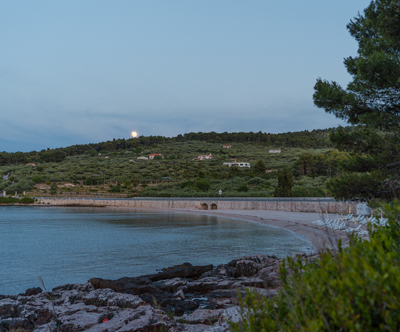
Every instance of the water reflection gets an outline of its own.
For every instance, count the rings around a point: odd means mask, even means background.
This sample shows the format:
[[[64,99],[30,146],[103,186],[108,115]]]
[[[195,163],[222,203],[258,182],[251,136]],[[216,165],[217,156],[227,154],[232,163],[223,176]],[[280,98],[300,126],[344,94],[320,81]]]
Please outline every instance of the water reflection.
[[[290,255],[299,251],[310,251],[310,242],[286,230],[253,223],[213,216],[176,213],[170,212],[138,211],[110,208],[64,208],[42,207],[0,207],[0,294],[12,294],[24,291],[26,288],[38,286],[37,276],[41,275],[50,288],[64,283],[85,282],[92,277],[116,279],[121,277],[155,273],[157,269],[187,262],[198,265],[226,263],[230,260],[247,254],[264,253],[274,253],[281,256]]]

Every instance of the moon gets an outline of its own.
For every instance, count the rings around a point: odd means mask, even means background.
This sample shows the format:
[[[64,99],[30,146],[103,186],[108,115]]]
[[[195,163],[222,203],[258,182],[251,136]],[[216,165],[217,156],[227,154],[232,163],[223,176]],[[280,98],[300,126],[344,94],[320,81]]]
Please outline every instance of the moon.
[[[132,137],[134,138],[138,136],[138,133],[136,131],[132,131],[131,134]]]

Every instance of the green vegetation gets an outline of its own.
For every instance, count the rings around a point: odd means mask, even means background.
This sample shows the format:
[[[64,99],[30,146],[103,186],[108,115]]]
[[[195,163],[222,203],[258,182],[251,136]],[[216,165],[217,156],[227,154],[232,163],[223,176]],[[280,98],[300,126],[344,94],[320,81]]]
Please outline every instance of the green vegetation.
[[[320,131],[271,135],[270,139],[279,139],[285,144],[277,146],[261,142],[267,135],[261,134],[260,142],[228,142],[233,146],[230,150],[222,148],[223,143],[206,141],[212,134],[202,134],[204,140],[185,141],[186,138],[165,139],[163,143],[138,146],[134,149],[125,149],[115,141],[108,147],[118,146],[118,150],[105,150],[102,144],[84,146],[90,148],[94,146],[101,147],[100,152],[94,154],[89,152],[67,156],[62,162],[39,162],[36,167],[22,164],[0,166],[0,174],[8,175],[8,179],[0,180],[0,190],[5,190],[9,194],[26,191],[35,196],[58,195],[88,195],[125,197],[129,196],[156,197],[195,197],[204,196],[215,197],[219,196],[218,191],[222,189],[222,197],[272,197],[278,184],[277,169],[290,166],[294,175],[293,196],[327,196],[325,185],[327,179],[340,173],[338,160],[346,159],[347,154],[330,149],[328,131]],[[222,163],[234,160],[251,163],[252,168],[228,167]],[[151,160],[136,159],[147,156],[151,153],[162,153],[165,159]],[[199,154],[213,154],[213,160],[196,160]],[[301,145],[311,142],[309,147],[293,147],[289,144],[300,145],[295,137],[301,137]],[[269,154],[269,149],[281,147],[281,154]],[[241,139],[239,134],[226,134],[228,139]],[[243,140],[257,135],[243,134]],[[315,142],[319,142],[322,146],[315,146]],[[225,135],[213,133],[219,137]]]
[[[26,204],[30,204],[34,203],[34,199],[28,197],[24,197],[21,199],[13,197],[0,197],[0,204],[12,204],[19,203]]]
[[[375,230],[369,228],[370,239],[365,241],[352,236],[350,246],[344,249],[339,246],[339,252],[334,256],[330,251],[320,254],[320,261],[303,263],[299,260],[288,258],[283,262],[280,271],[283,287],[275,299],[266,299],[249,292],[245,299],[241,300],[244,322],[234,325],[233,331],[257,332],[262,331],[400,331],[400,285],[398,278],[400,271],[400,207],[396,201],[392,206],[386,205],[384,209],[386,215],[389,219],[389,225]]]
[[[159,136],[140,137],[133,139],[121,139],[93,144],[75,145],[64,148],[41,150],[40,152],[34,151],[26,153],[18,152],[12,153],[0,152],[0,166],[33,163],[57,163],[63,161],[66,157],[86,154],[91,157],[96,156],[99,152],[103,155],[106,153],[129,150],[136,154],[140,154],[145,148],[152,148],[161,145],[175,143],[188,143],[192,141],[211,143],[237,143],[260,144],[273,147],[280,146],[287,146],[305,148],[330,148],[332,145],[328,139],[329,128],[325,130],[318,130],[276,134],[264,133],[260,132],[256,133],[251,132],[247,133],[242,132],[236,133],[218,133],[214,132],[206,133],[190,133],[170,138]],[[173,159],[181,154],[177,150],[177,155],[170,155],[169,158]]]
[[[279,169],[278,172],[278,185],[276,189],[275,188],[274,196],[277,197],[291,197],[293,196],[292,192],[292,188],[294,184],[293,177],[293,175],[290,167],[286,165],[283,169]]]
[[[400,195],[399,173],[400,169],[400,131],[400,6],[398,0],[375,0],[364,10],[364,14],[353,19],[347,26],[348,30],[358,43],[357,57],[347,57],[344,62],[347,70],[353,78],[345,90],[335,82],[329,82],[318,79],[315,86],[314,101],[317,106],[357,127],[353,128],[339,128],[330,135],[331,140],[340,151],[346,151],[350,153],[347,162],[342,164],[342,170],[347,172],[338,178],[329,181],[327,187],[336,199],[349,199],[358,198],[364,200],[379,198],[390,200]]]

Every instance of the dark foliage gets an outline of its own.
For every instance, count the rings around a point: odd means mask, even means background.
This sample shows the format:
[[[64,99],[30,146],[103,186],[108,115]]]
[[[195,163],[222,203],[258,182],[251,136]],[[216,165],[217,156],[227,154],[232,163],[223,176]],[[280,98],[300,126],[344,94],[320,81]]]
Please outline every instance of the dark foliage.
[[[257,132],[259,133],[247,133],[243,132],[235,133],[218,133],[214,132],[206,133],[190,133],[171,138],[167,138],[162,136],[150,136],[146,137],[142,136],[134,139],[115,139],[111,141],[81,145],[75,145],[64,148],[42,150],[41,152],[34,151],[26,153],[20,152],[10,153],[4,152],[0,152],[0,166],[33,162],[60,162],[64,160],[66,156],[80,155],[86,153],[93,156],[100,152],[104,154],[111,151],[117,151],[130,149],[140,154],[144,147],[154,146],[165,143],[172,142],[185,142],[194,140],[215,143],[222,142],[226,143],[243,142],[271,145],[295,147],[313,147],[318,148],[331,147],[332,145],[328,138],[328,129],[325,130],[318,130],[276,134]]]
[[[314,103],[318,106],[353,125],[358,125],[358,129],[340,128],[333,132],[330,137],[335,146],[341,150],[351,152],[354,157],[343,164],[343,170],[350,172],[340,179],[331,181],[329,187],[334,197],[340,199],[353,198],[367,200],[374,198],[381,198],[392,199],[400,194],[400,184],[399,180],[400,168],[400,30],[400,2],[396,0],[378,0],[372,2],[367,8],[347,25],[348,30],[358,43],[358,56],[346,58],[344,62],[347,70],[353,78],[345,90],[335,82],[318,79],[315,86]],[[362,188],[362,182],[366,182],[366,188]],[[346,191],[342,185],[349,186]],[[349,178],[355,182],[348,183]]]
[[[283,169],[279,169],[278,172],[278,186],[275,191],[274,194],[275,197],[293,197],[292,188],[294,184],[293,175],[290,167],[286,165]]]

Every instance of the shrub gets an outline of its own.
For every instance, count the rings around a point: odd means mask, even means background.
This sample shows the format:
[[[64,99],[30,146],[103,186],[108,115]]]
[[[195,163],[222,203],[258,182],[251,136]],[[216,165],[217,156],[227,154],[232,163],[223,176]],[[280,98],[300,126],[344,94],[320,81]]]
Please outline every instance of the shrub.
[[[205,191],[209,190],[211,188],[211,184],[210,184],[209,180],[205,179],[199,179],[195,182],[194,187],[198,189],[198,190]]]
[[[107,191],[113,193],[118,193],[122,191],[121,187],[119,184],[115,186],[113,186]]]
[[[190,187],[194,185],[194,182],[192,181],[184,181],[180,183],[180,188],[182,189],[188,187]]]
[[[246,182],[250,185],[258,185],[262,183],[268,183],[268,181],[266,181],[259,177],[255,177],[251,179]]]
[[[27,197],[22,197],[24,198],[20,199],[20,203],[26,204],[30,204],[34,203],[35,200],[33,198]]]
[[[238,188],[237,190],[240,192],[247,192],[249,190],[249,186],[245,183],[242,183]]]
[[[42,182],[43,181],[41,176],[37,175],[33,177],[32,180],[33,182],[38,183]]]
[[[0,197],[0,204],[9,204],[18,203],[21,201],[17,198],[9,197]]]
[[[320,254],[320,261],[313,263],[288,258],[282,262],[280,272],[283,286],[275,299],[262,298],[250,292],[245,299],[241,299],[243,321],[232,325],[233,331],[349,331],[400,331],[400,284],[397,279],[400,274],[400,207],[396,201],[392,206],[387,205],[383,208],[389,220],[388,225],[380,227],[375,230],[369,227],[369,241],[351,237],[350,247],[344,249],[339,245],[339,251],[335,256],[330,251]]]
[[[50,188],[50,194],[56,194],[56,192],[58,188],[56,184],[54,183],[53,183]]]

